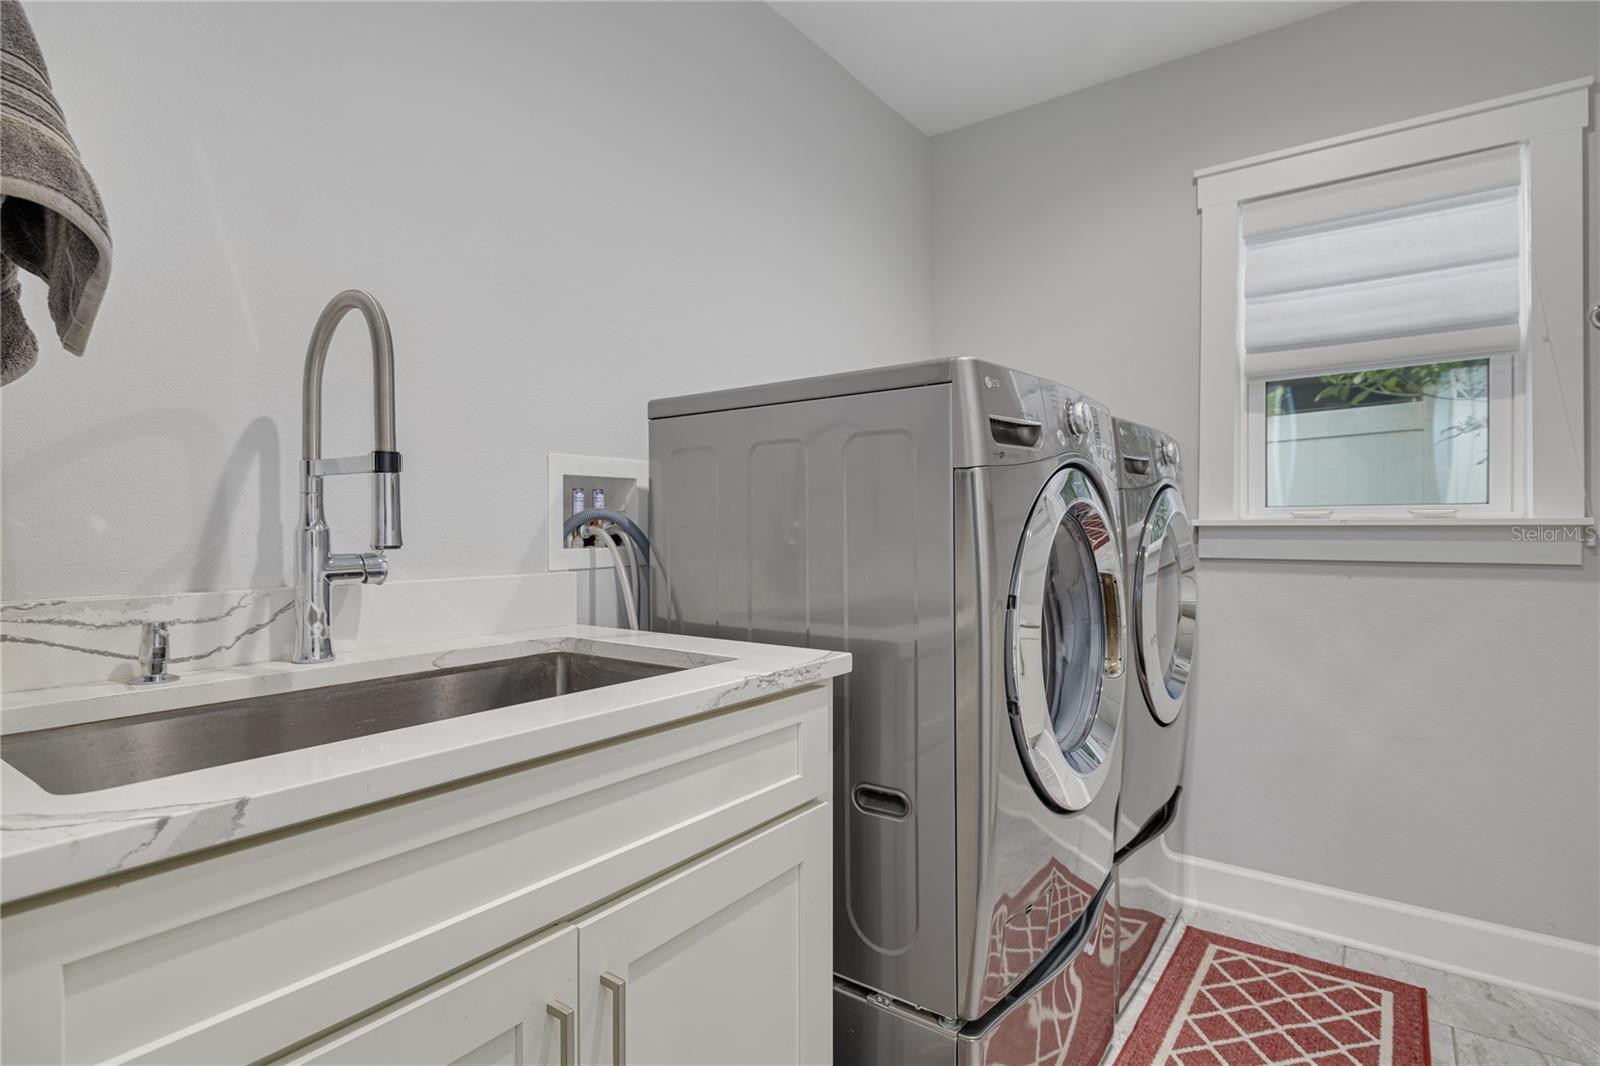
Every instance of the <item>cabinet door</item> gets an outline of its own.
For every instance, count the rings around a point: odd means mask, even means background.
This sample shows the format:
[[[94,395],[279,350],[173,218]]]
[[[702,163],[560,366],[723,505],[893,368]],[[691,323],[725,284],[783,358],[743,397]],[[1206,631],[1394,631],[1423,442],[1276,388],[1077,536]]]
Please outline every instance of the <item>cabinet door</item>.
[[[831,812],[822,803],[806,809],[655,882],[580,923],[580,1058],[588,1066],[645,1066],[829,1062],[831,1058]]]
[[[289,1058],[284,1064],[382,1064],[386,1066],[459,1064],[521,1066],[574,1066],[577,1020],[575,1010],[578,934],[570,925],[555,934],[502,953],[361,1020]]]

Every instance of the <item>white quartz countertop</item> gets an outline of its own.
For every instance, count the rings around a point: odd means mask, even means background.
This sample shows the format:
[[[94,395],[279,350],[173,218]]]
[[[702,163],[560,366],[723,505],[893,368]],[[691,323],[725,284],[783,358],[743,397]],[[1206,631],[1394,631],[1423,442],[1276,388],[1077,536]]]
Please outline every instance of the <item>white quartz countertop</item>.
[[[158,712],[290,691],[445,669],[554,651],[588,652],[685,667],[679,671],[429,723],[91,792],[52,795],[11,765],[0,761],[0,901],[13,901],[429,788],[645,730],[845,674],[851,666],[846,653],[581,626],[566,627],[355,652],[324,664],[261,663],[193,674],[166,685],[139,687],[108,683],[6,694],[0,707],[0,733],[5,734]]]

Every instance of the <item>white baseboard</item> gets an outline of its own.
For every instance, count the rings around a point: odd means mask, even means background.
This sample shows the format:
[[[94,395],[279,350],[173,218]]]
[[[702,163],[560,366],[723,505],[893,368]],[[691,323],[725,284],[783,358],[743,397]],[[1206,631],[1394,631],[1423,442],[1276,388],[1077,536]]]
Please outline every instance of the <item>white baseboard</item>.
[[[1600,1009],[1600,946],[1592,945],[1191,856],[1173,856],[1184,865],[1185,903],[1310,935],[1573,1004]]]

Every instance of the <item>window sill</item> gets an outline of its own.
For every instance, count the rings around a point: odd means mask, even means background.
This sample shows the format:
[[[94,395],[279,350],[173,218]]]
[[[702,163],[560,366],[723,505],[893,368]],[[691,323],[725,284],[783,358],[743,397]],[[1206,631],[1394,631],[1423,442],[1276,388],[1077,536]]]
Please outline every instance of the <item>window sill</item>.
[[[1560,566],[1581,566],[1595,535],[1595,518],[1498,519],[1262,519],[1197,521],[1199,556],[1203,559],[1371,562]]]

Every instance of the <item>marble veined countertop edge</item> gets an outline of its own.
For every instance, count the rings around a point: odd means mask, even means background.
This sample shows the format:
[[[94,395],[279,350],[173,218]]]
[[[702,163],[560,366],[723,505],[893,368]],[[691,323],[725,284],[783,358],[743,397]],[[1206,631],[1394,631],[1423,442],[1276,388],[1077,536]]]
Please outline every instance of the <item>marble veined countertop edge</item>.
[[[297,664],[284,660],[271,660],[180,674],[178,681],[141,687],[121,682],[100,682],[0,693],[0,735],[143,715],[289,691],[297,691],[500,660],[559,650],[580,650],[584,643],[597,643],[626,651],[645,661],[685,667],[706,665],[717,660],[742,657],[735,649],[752,647],[742,643],[581,625],[565,626],[340,652],[335,659],[323,663]],[[723,646],[722,652],[706,651],[709,645]]]
[[[0,902],[11,902],[409,793],[679,721],[713,710],[835,678],[851,668],[847,653],[637,631],[571,625],[524,632],[353,652],[326,664],[259,663],[206,672],[165,686],[85,685],[5,695],[4,733],[176,709],[287,691],[444,669],[555,650],[608,652],[687,668],[680,671],[440,721],[86,793],[52,795],[8,763],[0,762]]]

